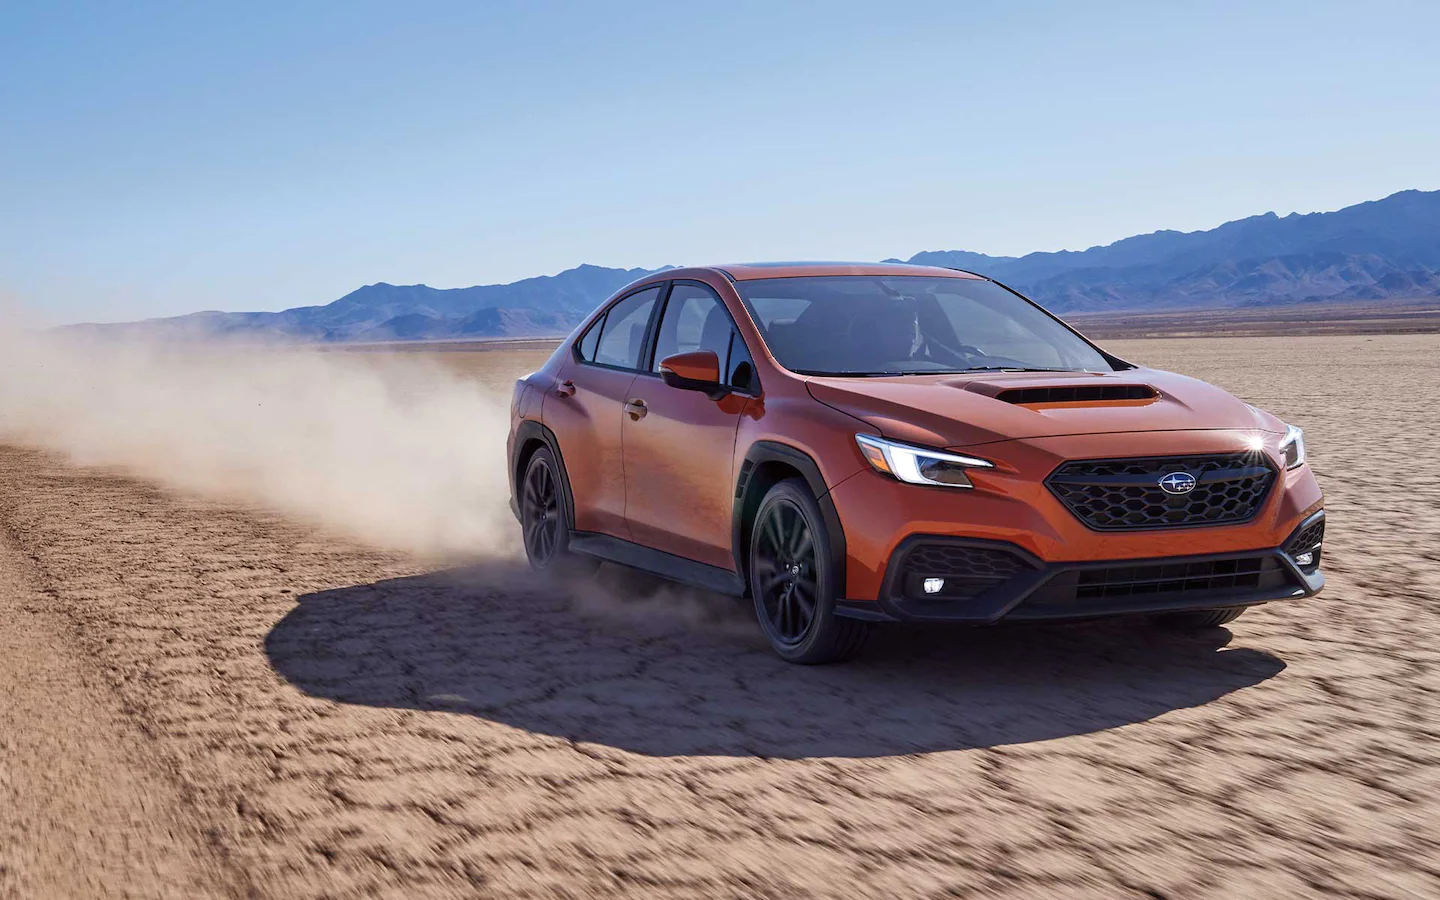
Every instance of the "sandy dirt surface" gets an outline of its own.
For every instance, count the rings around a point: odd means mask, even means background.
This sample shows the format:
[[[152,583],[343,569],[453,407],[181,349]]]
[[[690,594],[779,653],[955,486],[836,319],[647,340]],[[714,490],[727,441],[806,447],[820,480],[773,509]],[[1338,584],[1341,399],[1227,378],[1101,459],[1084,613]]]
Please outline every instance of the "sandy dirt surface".
[[[116,472],[82,468],[30,448],[0,449],[0,897],[1038,897],[1440,897],[1440,452],[1440,336],[1114,342],[1120,355],[1212,380],[1306,428],[1313,464],[1328,494],[1327,590],[1319,599],[1266,606],[1211,634],[1177,637],[1134,622],[938,633],[888,631],[853,665],[798,669],[775,660],[732,601],[669,590],[607,570],[601,586],[570,597],[539,589],[516,564],[501,561],[440,571],[417,558],[365,548],[259,508],[172,493]]]

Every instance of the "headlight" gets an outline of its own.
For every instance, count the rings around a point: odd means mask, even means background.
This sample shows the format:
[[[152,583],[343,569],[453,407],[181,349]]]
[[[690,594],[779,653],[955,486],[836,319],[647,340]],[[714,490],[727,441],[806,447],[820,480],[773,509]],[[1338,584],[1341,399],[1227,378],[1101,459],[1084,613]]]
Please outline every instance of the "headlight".
[[[1297,427],[1287,425],[1287,430],[1279,445],[1279,449],[1287,470],[1296,468],[1305,463],[1306,458],[1303,431]]]
[[[875,470],[912,484],[965,488],[973,487],[966,473],[967,468],[992,468],[993,464],[984,460],[894,442],[863,434],[857,434],[856,439],[862,453]]]

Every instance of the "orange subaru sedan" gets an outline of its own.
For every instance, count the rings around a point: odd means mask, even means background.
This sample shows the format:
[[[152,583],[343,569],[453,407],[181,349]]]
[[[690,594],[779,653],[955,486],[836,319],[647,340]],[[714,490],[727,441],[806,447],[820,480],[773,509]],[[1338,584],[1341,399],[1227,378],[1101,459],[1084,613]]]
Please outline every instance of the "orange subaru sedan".
[[[875,622],[986,624],[1144,614],[1176,627],[1212,628],[1263,602],[1311,596],[1322,588],[1323,496],[1306,462],[1302,431],[1202,381],[1131,364],[1103,350],[1039,306],[994,280],[961,270],[890,264],[784,263],[675,269],[653,274],[624,288],[586,319],[541,369],[516,383],[508,447],[513,500],[530,563],[543,572],[586,573],[604,559],[752,601],[761,627],[779,656],[797,663],[826,663],[853,656]]]

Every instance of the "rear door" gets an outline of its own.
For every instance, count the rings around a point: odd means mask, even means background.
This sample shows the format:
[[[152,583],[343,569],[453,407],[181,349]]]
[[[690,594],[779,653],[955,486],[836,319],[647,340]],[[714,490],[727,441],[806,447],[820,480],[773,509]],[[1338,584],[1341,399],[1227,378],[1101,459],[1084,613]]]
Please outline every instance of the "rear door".
[[[543,421],[558,440],[574,500],[575,530],[601,533],[629,539],[625,523],[625,479],[622,440],[623,408],[645,355],[651,322],[663,284],[642,289],[617,300],[576,342],[571,358],[560,370],[555,391],[545,399]]]
[[[646,546],[733,571],[731,524],[734,482],[733,459],[738,422],[754,386],[753,364],[725,306],[713,289],[699,282],[674,282],[657,325],[655,341],[644,371],[629,384],[629,409],[622,423],[626,476],[626,520],[633,540]],[[714,350],[720,361],[722,377],[742,381],[744,388],[717,401],[700,392],[669,387],[658,377],[658,363],[668,355],[695,350]]]

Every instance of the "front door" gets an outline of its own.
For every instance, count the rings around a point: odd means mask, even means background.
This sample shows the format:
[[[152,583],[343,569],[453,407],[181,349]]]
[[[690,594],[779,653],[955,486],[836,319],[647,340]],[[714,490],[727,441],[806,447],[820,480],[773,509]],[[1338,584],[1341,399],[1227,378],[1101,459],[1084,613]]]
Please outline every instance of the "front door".
[[[668,387],[657,374],[659,361],[674,353],[713,349],[719,358],[723,379],[738,369],[748,388],[753,371],[749,356],[720,298],[707,286],[694,282],[675,282],[664,308],[649,365],[631,384],[622,427],[626,475],[626,517],[632,541],[696,561],[734,571],[731,530],[734,483],[734,450],[739,418],[750,398],[739,391],[717,401],[700,392]]]
[[[622,439],[623,408],[643,357],[650,320],[662,287],[656,285],[621,298],[584,333],[576,345],[575,355],[560,369],[554,389],[547,395],[542,411],[542,421],[556,435],[573,496],[575,529],[629,538],[625,523],[625,479]]]

